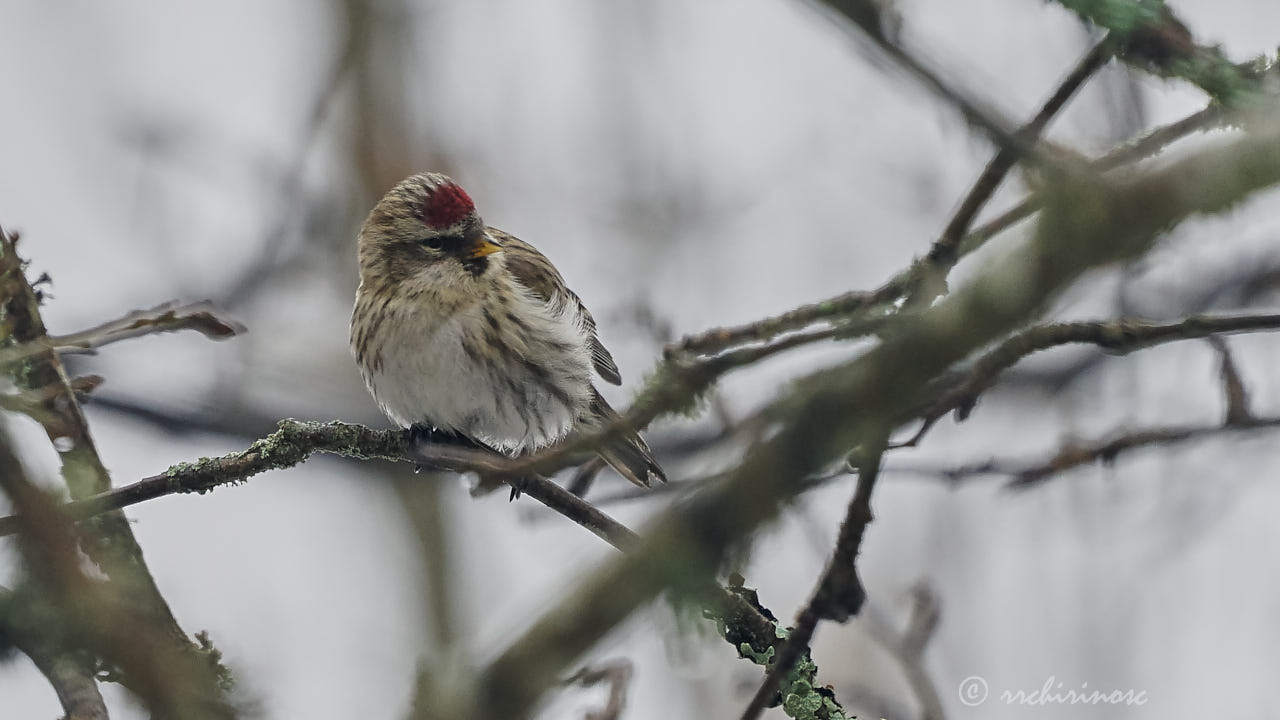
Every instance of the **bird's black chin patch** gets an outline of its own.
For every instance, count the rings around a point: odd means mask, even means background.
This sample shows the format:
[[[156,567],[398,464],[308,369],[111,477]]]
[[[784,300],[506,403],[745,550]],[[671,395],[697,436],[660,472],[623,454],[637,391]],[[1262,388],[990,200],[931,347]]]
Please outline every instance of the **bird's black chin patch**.
[[[490,259],[486,256],[476,258],[466,259],[462,261],[463,268],[469,272],[474,277],[479,277],[487,268]]]

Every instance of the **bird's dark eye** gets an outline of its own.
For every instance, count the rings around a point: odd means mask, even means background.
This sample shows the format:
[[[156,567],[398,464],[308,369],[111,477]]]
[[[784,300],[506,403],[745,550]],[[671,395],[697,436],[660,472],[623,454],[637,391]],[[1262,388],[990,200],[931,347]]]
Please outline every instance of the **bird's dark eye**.
[[[457,233],[445,233],[441,234],[434,234],[430,236],[422,238],[420,242],[427,247],[436,250],[454,251],[462,246],[464,240],[461,234]]]

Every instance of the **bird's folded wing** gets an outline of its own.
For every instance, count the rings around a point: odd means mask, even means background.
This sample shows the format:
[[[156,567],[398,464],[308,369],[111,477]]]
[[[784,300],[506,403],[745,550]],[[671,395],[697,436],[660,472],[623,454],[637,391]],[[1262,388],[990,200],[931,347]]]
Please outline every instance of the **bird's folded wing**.
[[[506,266],[516,279],[536,296],[547,303],[561,306],[568,302],[576,310],[589,335],[593,363],[600,376],[606,381],[615,385],[621,384],[621,376],[612,355],[599,340],[596,324],[591,314],[576,294],[568,288],[559,272],[544,255],[531,245],[506,232],[490,227],[487,232],[503,249],[506,259]]]

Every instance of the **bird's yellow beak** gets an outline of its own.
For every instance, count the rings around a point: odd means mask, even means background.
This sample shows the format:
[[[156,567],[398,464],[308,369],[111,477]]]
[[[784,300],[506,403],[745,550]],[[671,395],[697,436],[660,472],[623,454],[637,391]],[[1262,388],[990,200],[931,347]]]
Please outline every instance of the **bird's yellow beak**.
[[[463,257],[468,260],[481,258],[501,251],[502,247],[489,240],[486,236],[482,234],[470,243],[463,251]]]

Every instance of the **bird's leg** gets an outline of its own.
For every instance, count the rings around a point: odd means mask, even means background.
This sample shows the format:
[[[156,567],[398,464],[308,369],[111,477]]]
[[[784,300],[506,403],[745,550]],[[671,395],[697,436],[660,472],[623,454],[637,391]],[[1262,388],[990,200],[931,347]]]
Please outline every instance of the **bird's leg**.
[[[458,432],[439,429],[424,423],[413,424],[409,429],[409,442],[416,447],[424,443],[430,443],[456,446],[474,450],[484,451],[498,455],[504,455],[485,443]],[[528,480],[522,477],[513,480],[509,483],[510,489],[509,501],[513,501],[520,497]],[[414,465],[415,473],[436,469],[429,464],[419,462]]]
[[[460,446],[475,449],[480,447],[473,440],[455,432],[440,429],[425,423],[417,423],[408,428],[410,444],[416,448],[421,445],[427,443]],[[419,473],[425,470],[439,469],[432,466],[428,463],[416,462],[414,468],[415,473]]]

